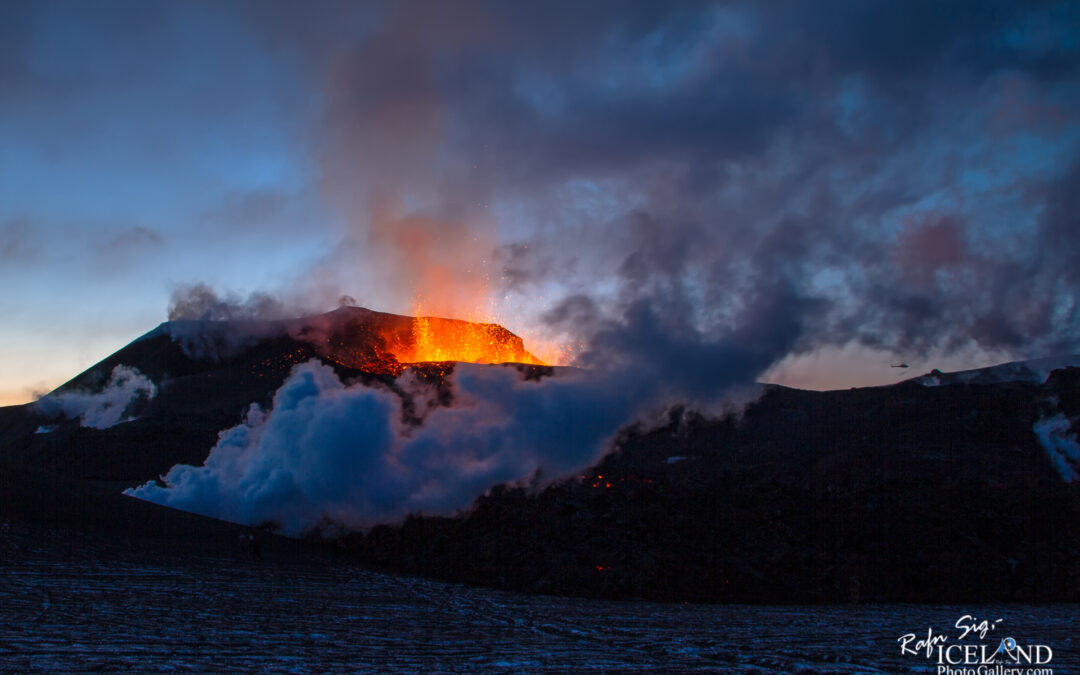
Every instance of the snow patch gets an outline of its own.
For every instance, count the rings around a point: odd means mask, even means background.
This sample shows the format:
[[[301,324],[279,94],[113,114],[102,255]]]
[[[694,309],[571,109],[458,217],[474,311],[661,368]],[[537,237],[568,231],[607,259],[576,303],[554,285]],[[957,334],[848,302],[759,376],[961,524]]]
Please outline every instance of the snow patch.
[[[1080,449],[1075,432],[1070,437],[1071,427],[1069,420],[1064,415],[1060,413],[1052,417],[1041,419],[1035,423],[1033,430],[1042,446],[1047,452],[1055,468],[1065,482],[1070,483],[1080,477]]]
[[[1080,355],[1066,355],[1006,363],[984,368],[946,373],[936,369],[925,375],[913,378],[913,381],[924,386],[931,387],[960,383],[973,384],[987,384],[1018,381],[1025,382],[1044,383],[1052,371],[1070,367],[1080,367]]]

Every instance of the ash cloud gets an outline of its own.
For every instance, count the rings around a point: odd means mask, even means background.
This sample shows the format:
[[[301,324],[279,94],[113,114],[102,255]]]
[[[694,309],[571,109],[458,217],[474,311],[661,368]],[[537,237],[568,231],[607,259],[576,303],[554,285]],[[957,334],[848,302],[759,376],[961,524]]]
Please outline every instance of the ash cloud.
[[[124,3],[7,3],[0,33],[0,86],[9,102],[4,119],[31,184],[38,171],[71,198],[72,211],[41,218],[32,191],[0,221],[41,223],[56,244],[43,248],[18,225],[0,225],[0,257],[11,263],[33,253],[76,274],[78,232],[101,230],[101,217],[141,225],[162,238],[119,247],[138,252],[151,243],[157,266],[137,273],[181,278],[212,265],[282,274],[303,293],[347,289],[371,307],[404,313],[419,295],[433,314],[463,315],[493,297],[509,315],[537,317],[566,297],[584,294],[606,307],[619,266],[635,252],[625,237],[634,213],[661,224],[652,244],[662,256],[696,248],[699,329],[741,313],[762,279],[781,279],[798,296],[823,302],[795,345],[796,353],[857,343],[906,356],[979,347],[1021,358],[1078,350],[1075,202],[1080,121],[1080,10],[1075,2],[929,1],[717,2],[406,2],[284,2],[134,6]],[[232,316],[236,311],[193,301],[185,316]],[[108,186],[131,182],[119,199]],[[137,213],[116,213],[127,204],[143,204]]]
[[[255,292],[245,297],[235,293],[220,293],[204,282],[179,288],[173,292],[168,309],[169,322],[159,328],[180,345],[185,354],[193,358],[220,361],[234,357],[259,340],[285,334],[288,329],[285,320],[305,315],[307,311],[264,292]],[[154,330],[147,337],[157,334]]]
[[[278,320],[294,316],[284,302],[266,293],[254,292],[245,298],[237,294],[220,294],[207,284],[199,283],[179,288],[172,293],[168,309],[168,317],[169,321],[182,320],[213,321],[261,320],[266,321]]]
[[[353,231],[324,267],[340,271],[356,258],[370,261],[361,287],[393,278],[399,307],[428,292],[442,313],[460,313],[481,287],[519,303],[543,295],[547,308],[584,294],[601,306],[625,298],[625,287],[611,288],[617,275],[665,274],[689,256],[695,269],[683,277],[698,330],[744,312],[768,279],[779,280],[795,296],[818,303],[792,349],[797,354],[853,342],[898,354],[954,353],[973,347],[1023,358],[1080,350],[1076,273],[1064,263],[1076,247],[1074,138],[1080,106],[1075,81],[1080,55],[1067,33],[1080,27],[1080,15],[1072,3],[837,3],[736,3],[658,6],[654,3],[525,6],[475,1],[447,13],[406,2],[387,7],[363,40],[337,39],[303,49],[328,101],[320,154],[324,195],[348,212]],[[1057,141],[1072,151],[1046,150]]]
[[[699,275],[717,273],[693,242],[697,228],[684,226],[685,243],[657,245],[665,226],[639,213],[630,223],[638,247],[621,262],[613,294],[603,305],[588,293],[568,297],[547,313],[545,320],[551,327],[574,333],[583,341],[574,368],[537,380],[525,380],[516,369],[458,364],[449,379],[454,401],[447,407],[434,406],[413,381],[401,386],[421,401],[414,413],[424,417],[419,427],[402,424],[401,398],[390,390],[342,383],[329,367],[312,361],[297,368],[276,394],[270,412],[252,408],[245,423],[224,432],[202,467],[178,466],[162,477],[163,486],[153,481],[127,492],[131,496],[248,525],[272,523],[293,536],[331,524],[355,529],[398,520],[411,513],[450,514],[465,509],[490,488],[503,482],[542,485],[574,474],[600,460],[620,430],[634,423],[646,425],[676,404],[715,414],[739,410],[746,398],[756,396],[755,378],[794,348],[821,302],[801,295],[789,279],[750,275],[740,280],[743,304],[726,314],[713,314],[694,281]]]
[[[707,414],[738,410],[747,397],[756,397],[755,378],[791,349],[814,302],[801,298],[781,282],[758,283],[754,301],[724,324],[696,315],[683,287],[685,271],[671,265],[662,284],[658,272],[647,272],[657,261],[643,256],[623,274],[621,301],[608,313],[587,296],[571,297],[548,314],[552,325],[566,324],[589,338],[576,367],[539,379],[524,379],[516,368],[457,364],[449,380],[454,399],[448,407],[434,404],[437,397],[416,380],[403,379],[395,390],[341,382],[330,367],[313,361],[297,367],[275,395],[272,410],[251,409],[242,425],[224,431],[202,467],[178,466],[161,478],[165,487],[153,481],[125,493],[131,496],[244,524],[272,523],[289,535],[300,535],[328,525],[360,528],[399,520],[410,513],[451,514],[464,509],[493,486],[506,483],[542,485],[574,474],[600,460],[620,430],[632,424],[648,424],[674,405],[688,405]],[[413,415],[423,417],[418,427],[403,422],[401,393],[413,398]]]
[[[507,305],[536,312],[534,325],[578,346],[576,363],[589,378],[523,383],[498,370],[460,370],[454,374],[455,405],[430,410],[419,428],[402,431],[394,397],[384,392],[343,385],[314,365],[297,372],[266,417],[227,433],[204,467],[177,468],[165,488],[144,485],[138,496],[252,522],[273,518],[296,532],[326,517],[364,525],[419,509],[444,514],[463,507],[494,482],[525,480],[539,468],[548,478],[595,461],[618,428],[678,400],[704,410],[721,410],[724,394],[748,385],[781,358],[854,343],[900,354],[960,351],[972,344],[1021,357],[1080,351],[1075,269],[1066,262],[1080,235],[1073,203],[1080,98],[1074,84],[1080,53],[1063,28],[1080,29],[1080,16],[1069,3],[835,3],[458,3],[450,7],[404,2],[328,20],[286,5],[258,17],[271,39],[295,47],[326,103],[317,131],[320,192],[347,220],[347,233],[311,276],[342,288],[385,289],[393,311],[404,311],[418,295],[433,297],[432,313],[466,315],[477,296],[503,296]],[[323,483],[322,460],[365,488]],[[290,455],[288,438],[305,450]]]
[[[330,523],[356,529],[399,520],[409,513],[448,514],[465,509],[495,484],[529,482],[538,486],[569,476],[595,463],[608,449],[619,430],[634,423],[645,423],[679,403],[710,414],[737,410],[746,396],[756,397],[755,378],[794,347],[817,301],[803,298],[783,280],[748,279],[745,291],[754,298],[736,314],[718,318],[703,312],[688,279],[701,267],[694,248],[686,245],[660,255],[650,248],[624,261],[616,300],[603,307],[586,294],[569,298],[549,312],[546,321],[588,337],[575,367],[538,380],[525,380],[516,369],[458,364],[449,379],[454,401],[447,407],[433,406],[416,381],[405,381],[399,391],[410,391],[423,418],[418,427],[402,423],[401,398],[390,390],[340,382],[330,367],[313,362],[299,366],[276,394],[271,411],[251,410],[245,423],[224,432],[202,467],[178,466],[162,477],[164,487],[153,481],[126,493],[132,496],[245,524],[273,523],[294,536]],[[645,240],[656,233],[656,227],[645,223],[639,228]]]
[[[105,429],[132,419],[128,414],[133,405],[142,400],[152,399],[157,393],[157,388],[152,381],[135,368],[118,364],[110,374],[110,378],[101,390],[96,392],[73,390],[50,394],[42,397],[34,404],[37,412],[47,417],[65,416],[70,419],[79,419],[80,426]]]
[[[353,289],[365,302],[376,294],[390,311],[406,311],[419,296],[429,313],[462,316],[490,297],[534,314],[533,324],[578,346],[578,362],[604,384],[581,404],[603,409],[624,391],[636,401],[619,409],[624,421],[678,398],[708,409],[729,387],[748,384],[779,359],[854,343],[906,357],[979,348],[1020,358],[1080,351],[1076,214],[1080,52],[1071,36],[1080,32],[1080,15],[1074,3],[934,2],[874,3],[838,0],[824,3],[456,3],[452,6],[405,2],[313,13],[294,4],[237,5],[275,48],[295,55],[323,106],[313,129],[320,198],[344,220],[337,245],[308,276],[316,286]],[[320,501],[312,475],[287,457],[282,474],[254,472],[287,418],[322,415],[323,401],[385,417],[381,427],[354,432],[378,449],[411,447],[394,425],[393,399],[309,375],[320,383],[297,411],[285,406],[237,432],[236,448],[218,447],[213,465],[179,471],[171,489],[143,488],[151,494],[257,519],[275,516],[266,489],[306,514],[288,527],[298,528],[349,499]],[[443,510],[464,506],[475,489],[453,472],[454,500],[411,500],[419,481],[371,511],[392,518],[408,505]],[[250,300],[193,297],[185,316],[224,319],[258,316]],[[471,409],[459,406],[429,412],[430,434]],[[478,400],[476,410],[494,411],[533,390],[508,386],[506,402]],[[457,376],[462,401],[482,389]],[[519,468],[545,464],[547,453],[538,449]],[[593,438],[579,449],[582,464],[595,456]],[[227,497],[229,485],[248,497]],[[504,473],[478,471],[488,481]]]

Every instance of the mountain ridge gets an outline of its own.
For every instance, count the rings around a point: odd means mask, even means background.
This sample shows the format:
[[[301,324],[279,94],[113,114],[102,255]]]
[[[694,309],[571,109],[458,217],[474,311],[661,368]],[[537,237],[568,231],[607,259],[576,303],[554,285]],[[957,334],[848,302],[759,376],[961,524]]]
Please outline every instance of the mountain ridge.
[[[381,570],[530,592],[617,598],[730,602],[772,602],[1080,600],[1080,482],[1069,482],[1033,430],[1036,423],[1061,416],[1063,439],[1074,441],[1080,410],[1080,368],[1054,369],[1045,380],[978,381],[972,377],[929,387],[912,379],[889,386],[819,392],[770,385],[740,414],[708,419],[691,410],[672,408],[665,424],[624,428],[609,454],[574,478],[549,485],[495,486],[467,509],[450,517],[415,516],[336,539],[352,560]],[[58,394],[105,385],[118,365],[136,369],[156,385],[156,395],[135,400],[121,422],[104,429],[83,426],[77,418],[46,419],[34,404],[0,409],[0,499],[6,517],[50,528],[65,528],[112,540],[175,536],[175,546],[197,545],[199,517],[169,511],[119,494],[124,489],[155,479],[177,464],[201,464],[223,430],[238,424],[252,402],[268,410],[275,392],[298,364],[314,359],[331,366],[343,382],[376,384],[406,399],[393,371],[370,372],[326,357],[317,340],[282,334],[259,338],[226,359],[194,358],[160,326],[72,379]],[[418,363],[407,368],[438,388],[444,406],[453,398],[446,382],[454,364]],[[527,378],[548,376],[553,368],[509,364]],[[207,525],[219,549],[232,529]],[[365,322],[347,322],[363,338]]]

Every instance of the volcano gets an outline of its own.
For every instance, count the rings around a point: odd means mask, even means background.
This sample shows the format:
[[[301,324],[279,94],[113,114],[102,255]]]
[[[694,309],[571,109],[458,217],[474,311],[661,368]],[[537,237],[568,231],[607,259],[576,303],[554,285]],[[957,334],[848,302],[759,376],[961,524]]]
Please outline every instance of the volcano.
[[[433,317],[410,317],[345,306],[325,314],[280,321],[232,321],[180,320],[165,322],[51,392],[46,398],[56,398],[72,392],[102,392],[117,367],[132,369],[157,385],[156,396],[123,402],[132,421],[96,434],[75,420],[43,417],[41,404],[1,408],[0,425],[7,460],[46,468],[57,475],[95,481],[129,481],[154,479],[178,463],[199,464],[216,441],[218,432],[236,423],[240,414],[253,402],[267,407],[295,365],[315,359],[332,366],[342,379],[391,386],[408,366],[419,378],[441,380],[454,363],[514,364],[534,374],[551,370],[525,349],[522,339],[499,325]]]
[[[934,373],[890,386],[818,393],[769,385],[742,413],[717,419],[675,407],[662,425],[626,427],[610,453],[572,478],[546,484],[494,486],[468,509],[449,517],[417,515],[368,530],[337,534],[334,546],[352,560],[378,569],[522,591],[618,598],[754,602],[1080,600],[1080,458],[1073,452],[1080,407],[1080,371],[1065,360],[966,375]],[[161,325],[58,388],[47,398],[66,403],[68,395],[98,396],[111,388],[131,394],[101,404],[123,406],[102,425],[42,403],[0,408],[0,503],[4,521],[39,530],[75,532],[107,542],[153,542],[167,549],[235,556],[235,533],[250,530],[123,496],[122,491],[156,479],[178,464],[201,465],[223,431],[240,423],[253,402],[266,410],[296,365],[314,360],[330,366],[342,381],[379,386],[402,396],[402,415],[412,415],[401,376],[407,372],[435,387],[442,405],[453,404],[448,377],[462,361],[515,369],[527,380],[558,374],[527,351],[521,339],[501,326],[427,317],[407,317],[351,307],[321,315],[284,321],[173,321]],[[326,544],[279,539],[266,533],[268,558],[283,550],[299,556]]]

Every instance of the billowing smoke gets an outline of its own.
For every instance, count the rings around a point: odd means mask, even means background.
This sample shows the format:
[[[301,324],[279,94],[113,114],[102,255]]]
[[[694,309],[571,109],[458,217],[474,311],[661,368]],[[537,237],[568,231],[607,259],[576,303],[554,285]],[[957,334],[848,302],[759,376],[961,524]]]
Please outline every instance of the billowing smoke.
[[[574,293],[555,303],[543,318],[550,329],[571,335],[581,346],[573,369],[538,380],[524,380],[516,369],[459,365],[449,379],[454,399],[451,406],[430,408],[419,426],[403,425],[400,399],[390,390],[343,384],[327,366],[311,363],[298,368],[277,393],[271,411],[251,410],[245,423],[224,432],[202,467],[176,466],[163,479],[164,487],[152,481],[127,494],[167,505],[246,524],[274,523],[294,535],[331,522],[357,528],[399,520],[409,513],[448,514],[468,507],[478,496],[497,484],[530,481],[543,484],[578,472],[600,459],[620,429],[681,403],[707,413],[728,409],[728,396],[752,386],[760,374],[793,349],[823,302],[803,296],[786,275],[745,274],[737,280],[740,301],[715,312],[721,289],[703,289],[699,279],[721,279],[713,258],[690,241],[705,228],[685,226],[675,244],[661,236],[665,225],[642,215],[631,221],[629,242],[635,245],[622,260],[605,293]]]
[[[266,292],[254,292],[246,297],[233,293],[220,293],[204,282],[176,288],[171,297],[168,309],[169,322],[160,328],[181,346],[185,354],[193,358],[218,361],[232,358],[259,340],[284,334],[288,330],[284,320],[307,314],[308,310],[294,303],[289,303]],[[342,297],[341,302],[356,302],[352,298]],[[156,335],[156,330],[144,337]]]
[[[236,294],[220,294],[204,282],[177,288],[171,296],[168,311],[168,319],[172,321],[185,319],[202,321],[271,320],[278,320],[296,315],[295,309],[287,307],[284,302],[266,293],[254,292],[246,298]]]
[[[562,370],[553,376],[526,380],[516,368],[459,364],[449,378],[454,400],[450,407],[416,406],[423,422],[416,427],[402,421],[401,399],[389,389],[343,384],[329,367],[312,361],[297,367],[275,396],[272,411],[251,408],[244,423],[224,432],[202,467],[176,466],[164,478],[165,488],[152,481],[126,494],[179,508],[247,524],[274,523],[294,535],[328,522],[357,527],[398,520],[410,513],[449,514],[464,508],[491,487],[503,483],[557,480],[592,464],[601,457],[620,428],[676,402],[688,402],[716,411],[726,397],[770,365],[787,347],[799,321],[798,302],[786,297],[761,304],[759,322],[711,339],[692,325],[664,325],[671,318],[643,301],[632,304],[623,317],[598,320],[591,349],[583,356],[592,368]]]
[[[181,348],[184,353],[191,358],[218,361],[227,360],[237,355],[261,339],[270,338],[284,334],[286,330],[285,323],[278,321],[259,321],[217,322],[180,319],[166,323],[142,337],[153,337],[163,332],[170,336]]]
[[[845,346],[910,356],[979,348],[1011,359],[1080,351],[1080,167],[1079,6],[1076,2],[852,2],[662,2],[458,0],[450,4],[401,0],[381,3],[333,2],[140,3],[136,14],[119,5],[64,7],[72,25],[56,23],[50,3],[28,3],[3,21],[5,102],[17,137],[70,145],[70,158],[98,166],[101,147],[118,146],[127,174],[169,158],[176,175],[144,171],[175,201],[127,200],[140,207],[109,219],[148,223],[107,247],[110,273],[133,243],[165,248],[130,267],[146,286],[209,266],[275,279],[311,298],[346,289],[371,308],[405,313],[417,295],[426,312],[468,317],[482,288],[502,307],[501,322],[513,331],[570,295],[586,293],[605,308],[616,268],[633,273],[636,252],[670,262],[694,257],[695,329],[707,332],[751,304],[760,279],[787,279],[802,297],[822,300],[792,352],[826,354],[842,368]],[[89,222],[37,210],[33,199],[0,218],[0,257],[14,280],[31,268],[77,271],[64,262],[98,218],[95,204],[71,202]],[[196,292],[174,303],[174,318],[262,319],[280,309],[258,297],[230,302]],[[43,60],[78,66],[66,44],[90,44],[107,64],[88,78],[34,66]],[[84,179],[110,182],[111,171],[73,171],[80,196],[98,194]],[[147,104],[110,107],[111,124],[83,124],[100,118],[103,94]],[[231,165],[211,161],[222,180],[210,180],[206,159],[229,138]],[[190,78],[192,41],[205,46],[206,77]],[[44,222],[73,221],[49,238]]]
[[[1051,417],[1043,417],[1034,425],[1033,430],[1041,445],[1047,452],[1052,464],[1064,481],[1070,483],[1080,478],[1080,444],[1078,444],[1075,432],[1071,433],[1071,424],[1064,414],[1060,413]]]
[[[853,345],[902,354],[953,353],[970,345],[1025,357],[1080,349],[1075,256],[1080,240],[1075,207],[1080,164],[1073,165],[1076,98],[1069,78],[1080,68],[1080,51],[1064,56],[1042,34],[1039,10],[1017,5],[981,13],[978,3],[901,3],[867,12],[863,3],[829,2],[829,12],[805,3],[568,3],[553,7],[480,1],[450,4],[399,2],[371,11],[312,14],[290,4],[252,13],[275,42],[293,46],[324,104],[316,126],[319,195],[343,217],[339,243],[305,278],[379,297],[379,309],[404,312],[418,300],[425,312],[468,318],[486,295],[528,314],[535,324],[572,344],[589,377],[518,383],[507,370],[459,371],[452,378],[456,404],[430,411],[419,428],[401,427],[398,404],[389,392],[341,384],[314,365],[298,372],[279,392],[273,409],[226,433],[203,467],[178,467],[166,478],[170,487],[144,486],[138,496],[246,522],[273,520],[296,532],[327,518],[358,524],[397,518],[411,510],[450,513],[499,480],[528,480],[538,469],[548,478],[594,461],[618,427],[677,400],[712,410],[730,388],[751,383],[780,358]],[[173,304],[185,317],[261,319],[259,298],[227,302],[202,291]],[[1016,86],[1026,91],[1027,110],[1009,104]],[[581,428],[565,447],[545,439]],[[1068,125],[1046,125],[1062,105]],[[522,330],[518,312],[506,327]]]
[[[154,383],[137,369],[119,364],[113,370],[106,385],[99,392],[65,391],[44,396],[35,403],[36,411],[47,417],[65,416],[70,419],[78,419],[81,426],[105,429],[133,419],[125,414],[137,401],[152,399],[158,391]]]
[[[351,230],[321,269],[390,295],[391,310],[402,311],[414,295],[430,295],[434,312],[462,315],[483,285],[531,310],[582,291],[605,305],[612,275],[649,257],[671,270],[689,257],[698,266],[690,281],[702,331],[753,302],[755,278],[787,279],[805,297],[821,300],[814,322],[805,326],[792,355],[848,346],[906,355],[994,354],[1006,358],[1028,358],[1080,350],[1075,256],[1080,242],[1076,220],[1080,165],[1074,162],[1078,100],[1072,82],[1080,65],[1080,51],[1062,41],[1080,18],[1074,10],[1055,12],[1052,31],[1044,8],[1015,3],[980,12],[980,3],[906,3],[869,12],[861,3],[830,2],[828,13],[802,3],[591,3],[536,7],[479,1],[436,9],[428,3],[392,3],[360,38],[327,24],[298,43],[327,103],[318,136],[322,194],[347,214]],[[300,18],[287,11],[276,23],[275,38]]]
[[[164,477],[167,489],[149,483],[127,494],[179,508],[248,524],[272,522],[294,535],[328,520],[355,528],[399,519],[412,512],[447,514],[464,507],[494,485],[537,476],[560,477],[595,460],[620,425],[632,415],[641,392],[626,391],[619,397],[601,389],[608,385],[577,373],[538,381],[524,380],[515,368],[458,365],[453,377],[456,405],[432,409],[419,427],[403,426],[400,399],[387,389],[343,385],[329,367],[311,361],[298,367],[276,394],[272,410],[266,413],[253,406],[243,424],[225,431],[202,467],[177,466]]]

